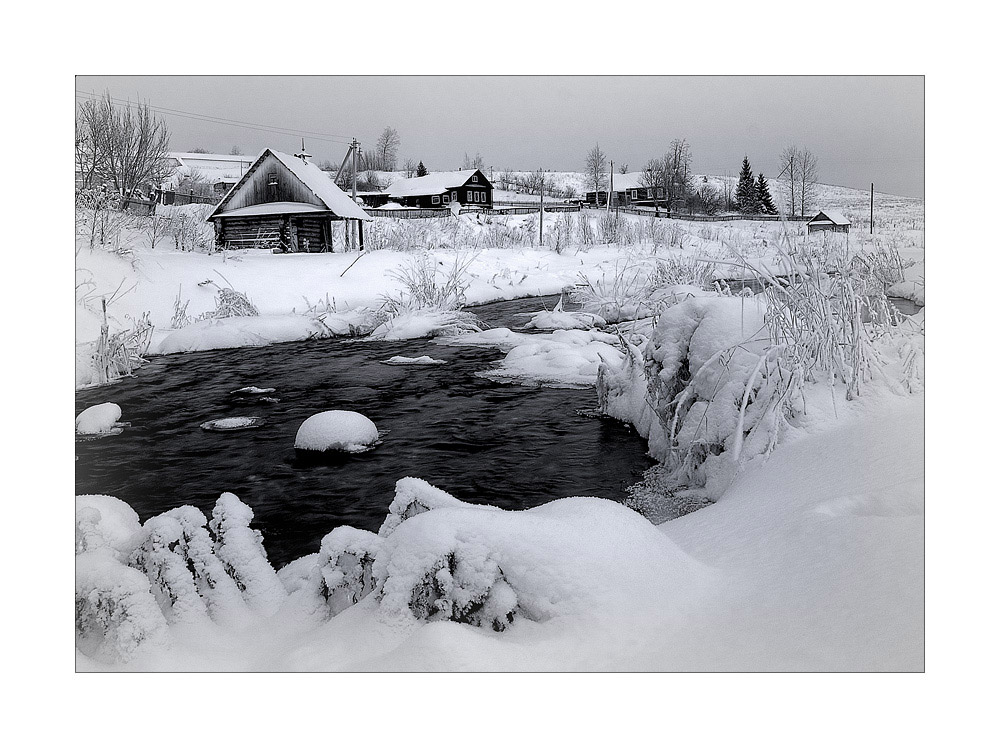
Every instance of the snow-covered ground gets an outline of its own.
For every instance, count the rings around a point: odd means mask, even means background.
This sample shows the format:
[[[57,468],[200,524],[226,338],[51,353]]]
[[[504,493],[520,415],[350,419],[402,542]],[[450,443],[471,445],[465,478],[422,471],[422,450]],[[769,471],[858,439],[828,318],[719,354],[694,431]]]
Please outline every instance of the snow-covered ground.
[[[553,497],[549,504],[519,512],[466,504],[419,480],[403,478],[386,501],[387,518],[379,534],[333,527],[316,552],[277,571],[266,560],[267,539],[252,529],[252,510],[231,494],[223,494],[211,518],[184,506],[140,524],[132,509],[109,497],[77,498],[78,665],[82,669],[189,670],[921,670],[923,666],[923,312],[902,326],[886,321],[875,341],[851,327],[855,358],[817,344],[837,368],[835,386],[809,376],[800,357],[816,340],[768,346],[763,302],[712,284],[713,279],[801,271],[805,258],[787,253],[788,238],[803,247],[803,226],[743,221],[718,225],[586,212],[546,216],[545,242],[537,246],[537,216],[490,218],[472,215],[421,222],[386,219],[368,229],[374,250],[363,255],[178,252],[165,243],[121,253],[78,247],[78,341],[85,353],[101,333],[98,300],[106,298],[112,332],[147,314],[153,354],[350,334],[395,338],[447,333],[440,343],[491,346],[505,354],[490,379],[562,386],[598,386],[605,411],[636,426],[670,474],[669,491],[695,493],[712,505],[656,526],[636,510],[598,497]],[[910,298],[923,295],[923,250],[923,215],[908,202],[876,224],[875,235],[852,234],[851,252],[892,250],[904,263]],[[456,309],[463,304],[563,292],[570,287],[583,312],[541,309],[525,322],[551,332],[477,328]],[[839,254],[844,237],[809,237],[813,257]],[[340,415],[317,431],[325,446],[342,443]],[[833,314],[830,325],[851,325],[859,306]],[[78,385],[89,383],[85,364],[78,371]],[[366,422],[365,444],[378,436]]]
[[[278,574],[283,589],[276,589],[254,539],[239,540],[248,509],[229,497],[216,512],[216,526],[232,515],[231,539],[212,542],[206,533],[200,553],[241,553],[259,569],[243,583],[257,595],[258,613],[231,600],[226,616],[186,613],[185,626],[167,623],[181,615],[175,602],[164,618],[151,596],[143,597],[138,572],[119,563],[144,533],[126,506],[88,497],[77,501],[84,551],[77,564],[87,572],[79,583],[102,589],[116,585],[133,605],[147,611],[143,642],[120,634],[128,662],[79,654],[81,669],[280,670],[921,670],[923,666],[923,409],[921,399],[884,398],[851,407],[834,426],[781,445],[768,462],[753,462],[716,505],[656,527],[622,505],[596,498],[568,498],[518,513],[462,504],[418,480],[401,480],[391,517],[380,535],[332,533],[320,554],[296,561]],[[330,603],[346,594],[359,602],[335,610]],[[459,621],[478,615],[487,621],[482,626]]]

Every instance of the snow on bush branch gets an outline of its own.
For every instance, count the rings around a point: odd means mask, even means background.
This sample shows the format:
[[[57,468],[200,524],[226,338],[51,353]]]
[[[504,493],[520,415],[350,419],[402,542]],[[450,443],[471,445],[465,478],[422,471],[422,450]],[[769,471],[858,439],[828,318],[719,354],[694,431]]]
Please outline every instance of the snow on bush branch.
[[[631,505],[660,520],[676,516],[679,503],[694,508],[719,496],[745,461],[771,452],[797,416],[805,413],[809,395],[826,389],[835,410],[837,398],[851,400],[876,387],[900,393],[922,390],[923,335],[920,326],[902,319],[887,300],[884,288],[896,280],[901,263],[883,248],[850,256],[845,247],[806,247],[778,254],[780,273],[757,269],[744,262],[764,286],[764,294],[753,298],[693,298],[662,310],[645,351],[629,345],[629,355],[621,367],[601,366],[597,385],[601,411],[634,424],[649,441],[651,454],[661,462],[632,493]]]

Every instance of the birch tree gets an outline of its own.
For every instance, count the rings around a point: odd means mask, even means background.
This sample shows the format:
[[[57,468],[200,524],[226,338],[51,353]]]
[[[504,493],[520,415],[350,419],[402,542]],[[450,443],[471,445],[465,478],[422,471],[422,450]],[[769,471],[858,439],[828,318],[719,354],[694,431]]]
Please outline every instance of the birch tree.
[[[588,179],[588,183],[593,187],[595,194],[595,199],[602,188],[606,188],[608,182],[607,167],[607,159],[605,153],[600,149],[599,144],[595,144],[594,148],[589,151],[587,155],[585,169]]]

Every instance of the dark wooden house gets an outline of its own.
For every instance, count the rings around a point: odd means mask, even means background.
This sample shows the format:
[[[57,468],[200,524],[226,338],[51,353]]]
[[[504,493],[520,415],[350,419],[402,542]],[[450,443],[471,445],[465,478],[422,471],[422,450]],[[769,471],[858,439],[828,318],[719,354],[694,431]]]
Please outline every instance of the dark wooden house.
[[[296,156],[265,149],[249,169],[226,194],[207,219],[214,224],[217,245],[233,247],[264,247],[283,252],[316,252],[331,251],[333,246],[333,222],[350,219],[372,220],[348,195],[335,185],[329,174],[321,170],[304,156]]]
[[[821,231],[830,231],[844,233],[849,233],[851,221],[838,212],[832,211],[820,211],[816,216],[807,222],[807,232],[810,233]]]
[[[472,206],[493,207],[493,186],[479,168],[461,171],[437,172],[425,176],[398,180],[387,188],[386,192],[389,201],[395,202],[406,207],[433,208],[447,207],[456,202],[462,205]]]
[[[598,191],[590,191],[586,193],[585,202],[592,205],[601,206],[607,205],[610,198],[612,207],[617,205],[624,206],[636,204],[652,204],[656,198],[662,201],[665,197],[663,187],[655,188],[660,192],[656,196],[653,189],[642,184],[642,172],[633,172],[624,174],[619,173],[613,174],[613,187],[610,182],[610,174],[608,188]]]

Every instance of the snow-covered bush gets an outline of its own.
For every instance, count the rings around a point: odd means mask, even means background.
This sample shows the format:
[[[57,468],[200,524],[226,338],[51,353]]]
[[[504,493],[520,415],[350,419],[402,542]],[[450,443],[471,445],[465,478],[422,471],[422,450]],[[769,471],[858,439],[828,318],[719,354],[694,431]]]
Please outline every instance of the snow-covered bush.
[[[331,615],[335,616],[347,608],[355,604],[375,590],[375,579],[372,571],[375,558],[383,543],[382,538],[373,533],[343,525],[330,532],[322,539],[316,565],[318,594],[323,597]]]
[[[410,263],[408,268],[388,274],[404,287],[398,294],[383,296],[383,305],[376,316],[378,324],[371,336],[378,339],[407,339],[446,334],[450,335],[480,331],[475,315],[460,310],[466,303],[465,294],[469,286],[468,269],[476,255],[461,253],[456,255],[452,266],[442,270],[433,255],[425,254]]]
[[[223,493],[215,505],[209,527],[214,543],[214,553],[221,561],[226,572],[234,581],[251,610],[263,615],[273,614],[280,606],[286,595],[283,587],[267,557],[261,532],[248,527],[253,518],[253,510],[231,493]]]
[[[874,378],[896,391],[912,391],[921,386],[922,334],[899,325],[899,316],[889,305],[884,294],[884,260],[864,254],[850,255],[826,244],[813,251],[806,244],[794,255],[780,253],[781,275],[746,264],[765,284],[765,294],[752,298],[692,298],[663,310],[642,356],[633,345],[622,367],[602,366],[597,382],[601,411],[634,424],[649,441],[651,454],[664,465],[633,492],[633,505],[661,518],[718,497],[747,459],[770,453],[804,409],[809,388],[823,387],[831,397],[857,398]],[[666,496],[666,505],[654,506],[656,492]]]
[[[82,495],[76,497],[76,554],[106,548],[120,560],[124,561],[142,538],[142,529],[138,514],[126,503],[114,497],[103,495]]]
[[[75,611],[76,646],[84,654],[103,662],[128,662],[146,649],[164,645],[168,640],[167,622],[150,590],[150,582],[144,574],[119,562],[113,555],[99,551],[81,553],[76,558]]]
[[[449,507],[454,508],[468,505],[422,479],[409,477],[397,480],[393,499],[389,506],[387,516],[377,534],[384,537],[389,535],[405,520],[431,510]]]
[[[209,616],[206,600],[202,598],[183,547],[184,528],[176,516],[159,515],[149,519],[144,525],[144,537],[141,543],[131,554],[128,561],[130,566],[144,573],[148,580],[159,607],[168,621],[186,623],[208,620]]]

